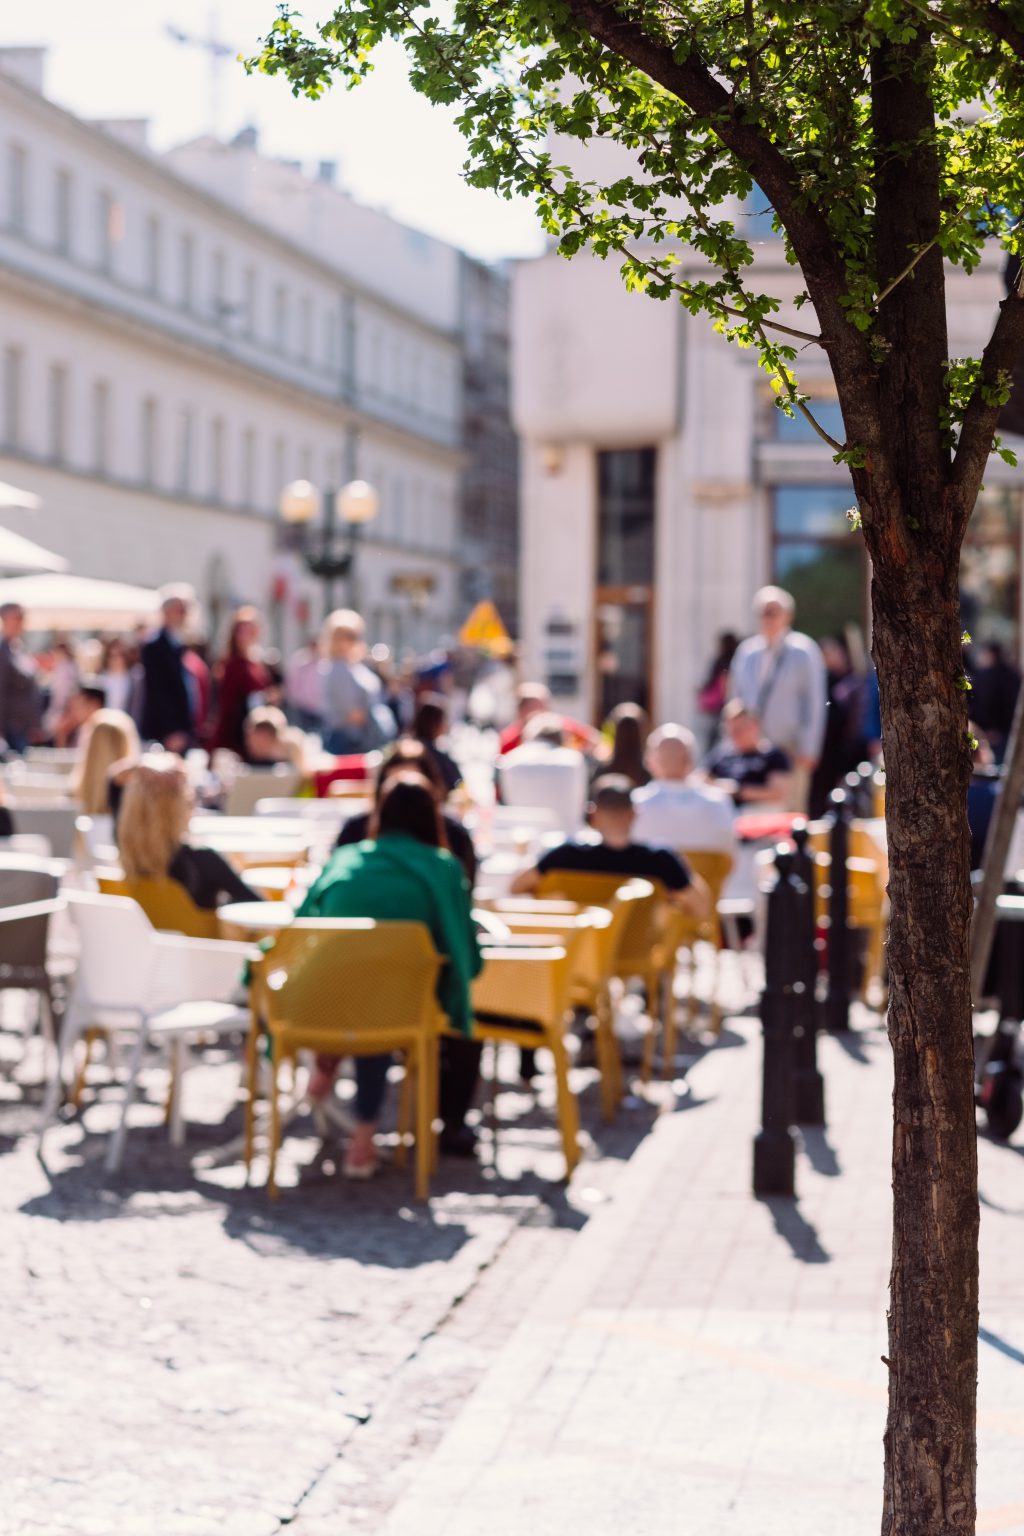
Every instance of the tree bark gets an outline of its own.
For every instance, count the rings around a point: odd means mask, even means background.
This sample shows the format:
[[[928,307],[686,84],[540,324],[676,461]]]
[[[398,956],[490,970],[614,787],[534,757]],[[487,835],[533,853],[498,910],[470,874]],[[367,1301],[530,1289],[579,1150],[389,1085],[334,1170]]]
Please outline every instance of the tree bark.
[[[894,1057],[893,1244],[889,1322],[889,1408],[885,1439],[883,1536],[973,1536],[975,1528],[976,1396],[978,1304],[978,1209],[969,958],[971,900],[965,800],[970,768],[965,697],[956,687],[961,655],[956,561],[952,557],[940,581],[920,567],[877,571],[873,586],[874,652],[878,666],[886,757],[886,814],[890,855],[889,1034]]]

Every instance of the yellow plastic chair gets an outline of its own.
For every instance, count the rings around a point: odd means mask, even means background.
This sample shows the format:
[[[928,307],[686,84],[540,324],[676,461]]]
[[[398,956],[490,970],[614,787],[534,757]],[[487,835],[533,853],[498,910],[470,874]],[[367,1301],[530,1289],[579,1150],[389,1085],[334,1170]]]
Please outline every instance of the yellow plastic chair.
[[[183,886],[173,879],[129,879],[120,872],[97,871],[96,878],[101,894],[127,896],[139,903],[154,928],[164,931],[178,932],[190,937],[213,939],[221,937],[216,912],[198,907]]]
[[[865,1002],[872,983],[876,978],[883,987],[884,946],[888,923],[889,905],[886,887],[888,877],[887,858],[865,829],[854,824],[850,826],[849,853],[847,860],[848,926],[867,932],[867,948],[860,995]],[[828,916],[831,873],[828,826],[824,823],[812,823],[810,829],[809,844],[814,860],[815,916],[819,923]]]
[[[258,1056],[258,1014],[271,1041],[270,1126],[268,1193],[277,1198],[276,1162],[280,1133],[278,1081],[282,1061],[294,1062],[300,1049],[342,1056],[404,1052],[408,1074],[415,1074],[416,1198],[427,1199],[433,1158],[438,1076],[438,1040],[445,1018],[436,998],[436,985],[442,962],[424,925],[413,922],[378,922],[368,919],[301,919],[285,929],[259,966],[252,991],[253,1023],[247,1054],[248,1097],[245,1126],[246,1171],[251,1167]]]
[[[474,1037],[495,1046],[506,1043],[525,1048],[546,1048],[554,1060],[557,1095],[557,1111],[568,1180],[579,1158],[579,1111],[569,1077],[569,1058],[565,1043],[566,1020],[570,1013],[574,963],[583,935],[571,932],[566,944],[532,948],[487,947],[484,951],[484,968],[473,983]]]
[[[720,1033],[722,1018],[718,994],[720,971],[720,958],[723,942],[722,927],[719,908],[725,886],[732,872],[734,860],[730,853],[704,850],[684,850],[681,855],[695,874],[706,884],[709,893],[710,909],[706,918],[698,920],[684,916],[679,928],[678,947],[689,954],[691,980],[687,1008],[687,1028],[692,1029],[697,1010],[697,999],[693,984],[695,968],[693,946],[699,939],[710,943],[714,950],[714,968],[709,1009],[709,1030],[714,1037]],[[666,1042],[666,1072],[673,1058],[668,1045],[674,1046],[674,1039]]]
[[[594,930],[579,951],[571,996],[571,1006],[585,1008],[596,1017],[596,1049],[601,1081],[602,1118],[610,1122],[614,1117],[623,1094],[623,1076],[620,1050],[615,1036],[610,984],[613,978],[623,976],[622,959],[636,953],[637,945],[631,937],[630,929],[642,932],[648,920],[648,908],[657,900],[652,882],[635,878],[624,882],[619,876],[552,870],[542,876],[538,892],[542,900],[553,898],[572,901],[584,907],[605,906],[612,914],[611,924]]]

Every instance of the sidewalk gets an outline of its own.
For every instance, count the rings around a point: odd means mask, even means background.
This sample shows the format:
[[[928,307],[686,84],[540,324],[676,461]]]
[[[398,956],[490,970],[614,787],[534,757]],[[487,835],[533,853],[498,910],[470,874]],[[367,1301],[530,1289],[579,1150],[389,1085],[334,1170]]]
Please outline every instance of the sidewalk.
[[[751,1140],[757,1120],[761,1052],[756,1024],[733,1020],[721,1041],[690,1073],[691,1098],[658,1122],[615,1188],[613,1201],[591,1220],[546,1288],[526,1307],[521,1324],[384,1527],[387,1536],[571,1536],[643,1531],[646,1536],[711,1536],[732,1531],[748,1536],[864,1536],[879,1529],[885,1399],[885,1316],[889,1250],[890,1069],[888,1044],[881,1029],[820,1042],[830,1129],[807,1135],[798,1163],[798,1201],[754,1201],[749,1192]],[[1024,1165],[1016,1149],[981,1142],[982,1236],[979,1534],[1010,1536],[1024,1534]]]

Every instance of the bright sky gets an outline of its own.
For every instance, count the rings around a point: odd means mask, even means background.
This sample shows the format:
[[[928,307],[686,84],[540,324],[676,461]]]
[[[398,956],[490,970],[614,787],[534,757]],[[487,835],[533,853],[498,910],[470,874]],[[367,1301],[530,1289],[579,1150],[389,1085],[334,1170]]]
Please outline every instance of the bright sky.
[[[49,47],[46,95],[83,117],[149,117],[153,146],[159,149],[214,129],[228,137],[250,122],[259,126],[264,153],[302,161],[337,160],[340,184],[359,199],[484,258],[537,253],[543,243],[530,205],[521,199],[511,203],[462,182],[463,142],[454,125],[455,112],[431,106],[408,86],[401,50],[382,52],[372,78],[351,94],[339,89],[316,102],[294,99],[282,78],[248,77],[232,56],[219,63],[216,91],[207,52],[175,42],[166,34],[168,25],[203,42],[214,34],[235,52],[250,53],[276,16],[274,0],[60,0],[47,0],[39,6],[4,7],[0,45],[35,44]],[[307,0],[303,7],[314,20],[328,14],[330,0]]]

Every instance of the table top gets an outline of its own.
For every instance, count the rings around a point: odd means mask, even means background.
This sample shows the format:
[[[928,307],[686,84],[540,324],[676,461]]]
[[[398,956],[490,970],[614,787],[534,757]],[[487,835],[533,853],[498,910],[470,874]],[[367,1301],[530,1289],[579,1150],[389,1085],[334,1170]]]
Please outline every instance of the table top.
[[[273,934],[290,925],[294,917],[294,908],[285,901],[255,902],[230,903],[217,909],[218,921],[223,928],[258,936]]]

